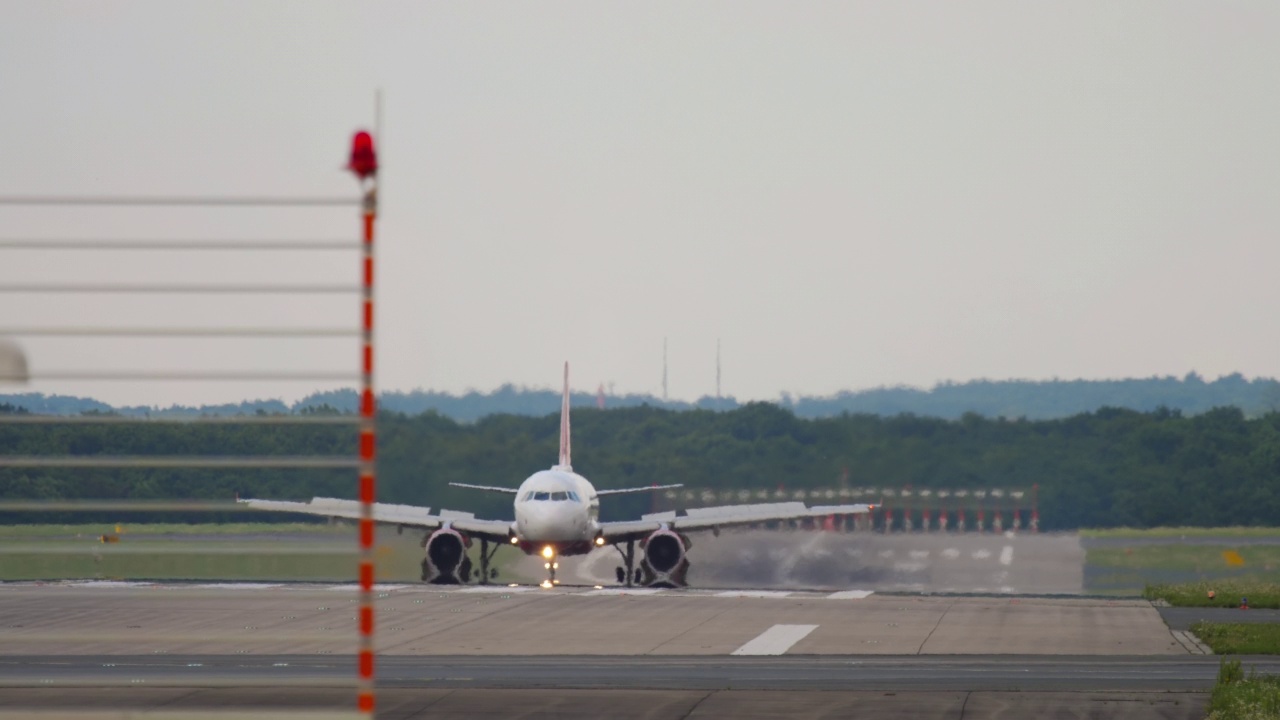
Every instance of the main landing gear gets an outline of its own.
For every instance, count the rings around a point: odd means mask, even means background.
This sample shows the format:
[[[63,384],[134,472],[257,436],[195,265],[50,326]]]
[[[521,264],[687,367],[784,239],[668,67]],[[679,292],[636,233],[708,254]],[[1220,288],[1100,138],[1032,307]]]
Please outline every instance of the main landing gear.
[[[625,564],[625,569],[622,567],[616,567],[616,575],[617,581],[621,584],[625,583],[626,587],[631,587],[635,584],[641,584],[641,571],[634,567],[635,563],[634,540],[628,540],[626,544],[626,549],[625,553],[616,543],[614,546],[621,556]]]
[[[501,545],[496,543],[490,550],[489,543],[486,539],[481,538],[480,563],[481,564],[480,573],[479,584],[483,585],[487,585],[491,579],[496,578],[497,574],[497,568],[490,570],[489,565],[493,557]]]

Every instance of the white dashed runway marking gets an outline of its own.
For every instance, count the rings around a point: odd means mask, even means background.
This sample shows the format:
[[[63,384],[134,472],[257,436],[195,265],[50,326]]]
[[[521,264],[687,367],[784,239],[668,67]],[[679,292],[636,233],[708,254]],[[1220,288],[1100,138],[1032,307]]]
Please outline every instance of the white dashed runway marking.
[[[193,587],[201,589],[215,589],[244,590],[267,589],[283,587],[281,583],[210,583],[196,585]]]
[[[751,590],[745,590],[743,591],[729,591],[719,592],[714,595],[715,597],[730,598],[784,598],[791,595],[792,591],[769,591],[761,590],[757,591]]]
[[[732,655],[781,655],[819,626],[817,625],[783,625],[779,624],[771,627],[733,652]]]
[[[1012,563],[1013,555],[1013,546],[1005,545],[1002,550],[998,561],[1003,565],[1009,565]]]
[[[847,590],[833,593],[827,596],[827,599],[864,599],[873,594],[873,591],[867,590]]]
[[[514,587],[499,585],[477,585],[454,590],[455,592],[468,593],[498,593],[525,592],[540,589],[533,586],[523,585]]]
[[[580,594],[587,596],[607,596],[630,595],[651,595],[663,592],[662,588],[620,588],[608,588],[594,589]]]

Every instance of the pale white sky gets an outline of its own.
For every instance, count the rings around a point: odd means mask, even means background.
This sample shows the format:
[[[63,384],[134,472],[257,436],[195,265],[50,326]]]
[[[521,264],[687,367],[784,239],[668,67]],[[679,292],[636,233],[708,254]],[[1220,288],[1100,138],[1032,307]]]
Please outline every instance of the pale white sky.
[[[340,170],[350,132],[371,122],[374,88],[386,94],[379,296],[380,388],[491,389],[505,382],[553,387],[566,358],[580,390],[613,381],[618,392],[660,392],[662,341],[669,337],[671,395],[688,400],[714,391],[716,338],[724,342],[724,391],[744,399],[975,378],[1100,378],[1162,374],[1280,375],[1280,329],[1277,324],[1280,211],[1280,6],[1272,2],[740,2],[238,2],[41,2],[7,2],[0,34],[0,194],[355,194],[355,182]],[[0,207],[0,238],[356,238],[355,211],[42,209]],[[355,298],[247,300],[0,295],[0,326],[356,323]],[[356,281],[355,257],[114,254],[80,255],[0,252],[0,282],[191,280]],[[34,370],[259,368],[355,370],[352,342],[25,341]],[[302,396],[318,385],[42,383],[31,389],[156,404]]]

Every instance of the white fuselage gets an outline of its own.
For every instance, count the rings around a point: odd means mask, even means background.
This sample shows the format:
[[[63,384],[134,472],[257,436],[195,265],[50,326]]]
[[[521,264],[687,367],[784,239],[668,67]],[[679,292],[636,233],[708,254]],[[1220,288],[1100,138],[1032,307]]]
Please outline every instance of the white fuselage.
[[[534,473],[520,485],[514,503],[515,533],[519,541],[529,544],[560,544],[592,541],[599,532],[598,518],[599,502],[596,491],[590,482],[570,469],[557,466],[549,470]]]

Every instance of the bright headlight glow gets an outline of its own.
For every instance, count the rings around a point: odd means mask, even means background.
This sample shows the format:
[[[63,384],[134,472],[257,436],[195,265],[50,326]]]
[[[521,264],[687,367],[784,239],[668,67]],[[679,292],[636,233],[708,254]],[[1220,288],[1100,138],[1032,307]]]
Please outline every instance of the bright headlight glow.
[[[553,546],[547,545],[542,549],[541,553],[543,557],[549,560],[554,556],[555,552]]]
[[[605,543],[605,539],[602,537],[597,537],[595,540],[595,544],[598,546],[603,546]]]
[[[517,542],[519,542],[517,537],[513,536],[510,539],[510,543],[514,545],[519,543]]]

